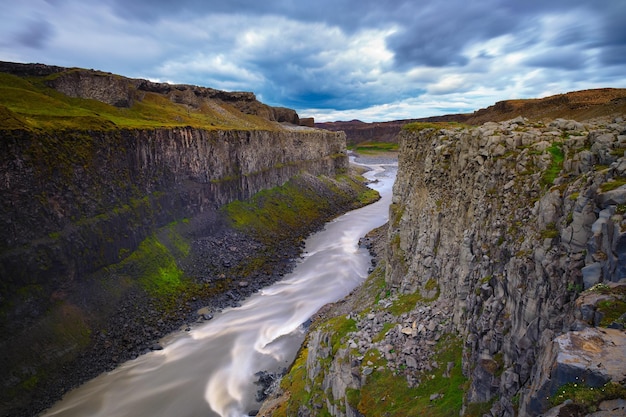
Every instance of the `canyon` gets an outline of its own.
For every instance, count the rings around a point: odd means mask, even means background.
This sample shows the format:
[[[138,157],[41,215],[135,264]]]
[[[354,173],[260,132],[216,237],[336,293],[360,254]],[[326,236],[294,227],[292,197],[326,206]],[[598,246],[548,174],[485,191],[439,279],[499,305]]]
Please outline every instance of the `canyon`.
[[[316,319],[300,353],[278,391],[259,414],[265,416],[301,415],[364,416],[385,415],[490,416],[584,415],[605,416],[624,415],[626,338],[624,330],[626,315],[626,120],[620,114],[584,122],[562,119],[547,121],[530,120],[521,116],[502,122],[490,122],[474,127],[450,123],[414,123],[405,125],[399,136],[399,166],[388,225],[371,236],[371,249],[379,254],[377,267],[365,284],[346,299],[324,309]],[[593,399],[581,400],[585,393],[595,394]]]
[[[270,416],[538,416],[624,415],[626,404],[626,130],[624,89],[586,90],[539,100],[510,100],[470,114],[361,127],[353,138],[348,124],[312,128],[312,119],[300,119],[295,111],[258,103],[254,94],[131,79],[99,71],[0,62],[0,193],[2,236],[0,243],[0,325],[1,415],[34,416],[73,387],[142,354],[163,349],[158,340],[174,330],[187,330],[286,276],[302,252],[303,238],[337,215],[378,199],[349,162],[347,146],[362,139],[397,142],[399,159],[388,223],[362,239],[373,255],[370,277],[346,298],[323,307],[311,320],[306,338],[288,372],[256,415]]]
[[[0,64],[2,131],[0,169],[2,173],[0,222],[3,232],[0,244],[1,316],[0,368],[3,376],[0,415],[33,415],[73,386],[144,352],[160,348],[157,339],[187,323],[210,318],[210,313],[198,315],[197,310],[208,305],[211,311],[237,304],[244,298],[288,273],[301,250],[302,238],[336,215],[378,198],[349,168],[344,134],[298,126],[296,113],[290,110],[270,107],[257,101],[252,93],[229,93],[192,86],[169,86],[88,70],[4,63]]]

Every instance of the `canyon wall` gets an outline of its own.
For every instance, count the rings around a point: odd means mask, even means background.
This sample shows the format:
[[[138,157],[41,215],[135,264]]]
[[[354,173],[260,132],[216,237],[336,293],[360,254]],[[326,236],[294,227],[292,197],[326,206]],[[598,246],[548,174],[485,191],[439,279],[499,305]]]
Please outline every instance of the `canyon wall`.
[[[561,119],[543,124],[519,117],[503,123],[490,122],[476,128],[437,128],[430,124],[408,124],[400,135],[399,173],[394,188],[385,254],[365,285],[346,300],[328,308],[314,324],[307,343],[275,398],[260,415],[316,415],[323,410],[334,416],[472,415],[535,416],[570,398],[570,389],[607,391],[592,404],[564,403],[558,407],[574,407],[579,416],[603,406],[602,399],[624,398],[626,335],[624,328],[626,316],[626,124],[622,117],[584,123]]]
[[[67,130],[49,131],[4,130],[0,144],[0,224],[3,231],[0,241],[0,328],[2,332],[0,368],[3,377],[0,415],[15,406],[11,415],[26,415],[55,399],[71,386],[143,351],[174,326],[196,316],[187,317],[203,299],[225,293],[230,303],[271,280],[264,272],[271,267],[255,268],[255,256],[287,265],[287,256],[297,256],[296,247],[290,240],[286,252],[258,243],[258,239],[221,231],[227,226],[220,208],[231,201],[244,199],[298,178],[306,187],[320,179],[347,173],[348,161],[344,134],[287,125],[270,130],[205,130],[191,127],[94,131]],[[299,236],[312,226],[302,213],[302,224],[284,232]],[[345,194],[346,201],[334,203],[336,211],[356,195]],[[249,286],[240,289],[239,280],[249,280]],[[186,265],[182,259],[190,259],[198,265]]]
[[[305,131],[208,131],[190,128],[130,130],[106,132],[52,132],[39,135],[26,132],[15,132],[2,140],[1,170],[4,176],[0,191],[3,196],[0,223],[4,231],[0,243],[3,282],[9,293],[24,285],[59,286],[58,276],[68,281],[120,260],[120,255],[133,250],[153,229],[173,221],[210,212],[235,199],[246,199],[261,190],[280,185],[302,171],[317,175],[332,175],[347,170],[344,138],[339,134],[315,130]]]
[[[555,373],[562,371],[553,361],[540,370],[541,357],[551,350],[555,336],[595,325],[587,313],[587,322],[582,322],[576,301],[581,291],[588,290],[598,283],[615,283],[626,278],[626,221],[624,217],[626,205],[626,124],[606,122],[586,125],[573,121],[557,120],[547,124],[530,124],[520,118],[509,122],[488,123],[476,129],[451,131],[428,129],[402,135],[400,170],[394,194],[394,224],[390,226],[387,281],[402,292],[422,290],[431,279],[439,286],[442,298],[451,300],[454,329],[464,337],[466,352],[463,369],[471,382],[467,395],[467,402],[496,401],[493,415],[514,415],[514,406],[523,415],[536,415],[547,407],[546,396],[550,396],[574,374],[560,380]],[[582,368],[578,380],[583,381],[587,376]]]

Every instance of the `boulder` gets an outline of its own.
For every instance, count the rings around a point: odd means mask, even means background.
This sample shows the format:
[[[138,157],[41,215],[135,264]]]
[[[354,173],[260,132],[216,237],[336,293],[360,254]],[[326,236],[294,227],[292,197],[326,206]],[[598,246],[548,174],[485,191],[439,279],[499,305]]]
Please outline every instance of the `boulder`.
[[[530,408],[526,411],[532,414],[538,414],[547,407],[547,399],[556,392],[559,387],[569,383],[578,383],[585,384],[591,387],[600,387],[610,381],[622,381],[626,379],[626,334],[622,330],[590,328],[586,328],[580,331],[571,331],[555,338],[550,348],[550,353],[540,365],[542,373],[547,376],[538,380],[539,384],[531,393]]]

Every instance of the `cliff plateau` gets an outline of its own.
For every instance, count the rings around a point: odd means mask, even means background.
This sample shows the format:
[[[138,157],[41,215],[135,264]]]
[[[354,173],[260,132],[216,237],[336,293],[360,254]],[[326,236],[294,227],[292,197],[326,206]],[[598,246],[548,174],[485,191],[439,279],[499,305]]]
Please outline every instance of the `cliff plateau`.
[[[387,230],[377,231],[387,239],[386,244],[374,246],[381,258],[365,285],[343,301],[325,309],[312,326],[306,343],[274,398],[261,411],[260,415],[404,416],[409,415],[456,416],[538,416],[624,415],[626,339],[626,123],[622,117],[584,122],[562,119],[542,123],[520,117],[504,122],[490,122],[477,127],[417,123],[405,125],[400,135],[399,168]]]

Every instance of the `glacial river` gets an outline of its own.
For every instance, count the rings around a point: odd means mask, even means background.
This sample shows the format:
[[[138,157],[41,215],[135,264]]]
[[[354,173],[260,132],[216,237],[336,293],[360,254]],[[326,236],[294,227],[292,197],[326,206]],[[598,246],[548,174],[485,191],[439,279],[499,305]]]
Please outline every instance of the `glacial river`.
[[[289,366],[303,340],[305,330],[303,324],[325,304],[339,300],[361,283],[367,276],[371,258],[366,250],[358,247],[358,242],[367,232],[386,223],[397,165],[368,165],[373,169],[364,175],[375,181],[370,186],[381,193],[382,199],[373,204],[350,212],[327,224],[323,230],[310,236],[306,241],[305,253],[292,272],[279,282],[252,295],[239,307],[226,309],[210,320],[188,330],[173,334],[162,340],[163,350],[151,352],[123,364],[113,371],[101,375],[70,392],[59,402],[44,413],[44,417],[199,417],[242,417],[261,406],[255,399],[259,387],[254,383],[259,377],[254,375],[260,371],[278,371]]]

